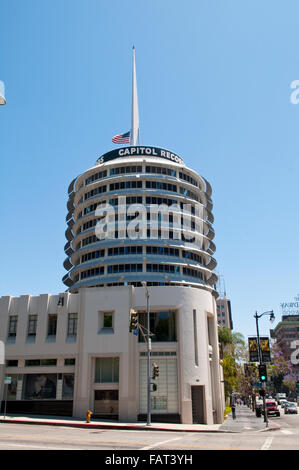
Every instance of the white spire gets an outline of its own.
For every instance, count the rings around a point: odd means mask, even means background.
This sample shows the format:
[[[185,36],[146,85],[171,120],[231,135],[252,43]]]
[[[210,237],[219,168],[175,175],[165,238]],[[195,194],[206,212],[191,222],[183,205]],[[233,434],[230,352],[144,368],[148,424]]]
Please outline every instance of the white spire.
[[[137,137],[139,141],[139,116],[138,105],[137,84],[136,77],[135,54],[135,49],[133,45],[133,62],[132,85],[132,119],[131,128],[130,141],[130,145],[135,146],[137,142]]]

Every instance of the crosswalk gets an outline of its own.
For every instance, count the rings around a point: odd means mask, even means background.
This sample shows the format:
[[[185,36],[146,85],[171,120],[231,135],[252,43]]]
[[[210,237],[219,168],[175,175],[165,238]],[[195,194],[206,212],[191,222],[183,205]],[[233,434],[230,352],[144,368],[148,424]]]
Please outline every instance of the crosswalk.
[[[293,431],[288,430],[284,429],[283,428],[280,432],[287,435],[291,435],[294,434]]]

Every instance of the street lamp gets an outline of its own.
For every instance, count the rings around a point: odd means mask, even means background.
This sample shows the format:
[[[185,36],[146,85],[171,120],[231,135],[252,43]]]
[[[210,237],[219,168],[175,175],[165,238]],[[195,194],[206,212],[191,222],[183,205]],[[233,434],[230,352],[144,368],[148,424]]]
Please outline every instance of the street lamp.
[[[146,335],[147,343],[147,426],[151,426],[151,384],[150,361],[151,344],[150,333],[150,323],[149,300],[150,294],[149,292],[146,281],[142,281],[141,283],[143,287],[145,287],[146,291],[145,296],[146,296],[147,304],[147,331]]]
[[[272,309],[271,311],[267,311],[259,315],[258,316],[257,311],[254,316],[256,320],[257,339],[258,351],[258,360],[260,367],[262,364],[262,356],[261,352],[260,343],[259,329],[258,322],[259,318],[260,318],[265,315],[269,315],[271,323],[273,323],[275,319],[274,313]],[[263,402],[264,418],[264,422],[266,422],[266,427],[268,427],[268,421],[267,410],[265,404],[265,393],[263,396]],[[264,381],[262,384],[263,389],[265,390],[266,383]]]

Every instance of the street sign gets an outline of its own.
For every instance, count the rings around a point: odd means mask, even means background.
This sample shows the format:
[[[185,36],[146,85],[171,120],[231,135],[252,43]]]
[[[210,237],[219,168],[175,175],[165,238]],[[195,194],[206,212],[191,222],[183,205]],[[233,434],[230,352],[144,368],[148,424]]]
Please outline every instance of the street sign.
[[[4,377],[4,384],[7,385],[11,384],[11,377]]]
[[[262,383],[260,382],[256,382],[252,384],[253,386],[257,387],[261,387],[262,385]]]

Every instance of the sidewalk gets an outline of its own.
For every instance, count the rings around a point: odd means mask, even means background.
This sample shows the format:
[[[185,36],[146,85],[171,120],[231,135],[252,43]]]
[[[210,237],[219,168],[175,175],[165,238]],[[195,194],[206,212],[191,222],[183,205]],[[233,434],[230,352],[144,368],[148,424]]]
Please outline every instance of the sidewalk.
[[[236,418],[237,419],[233,420],[232,413],[229,414],[225,421],[220,427],[220,431],[238,432],[255,431],[268,431],[273,430],[280,429],[280,426],[269,419],[268,422],[268,426],[267,428],[263,417],[257,418],[255,414],[252,410],[245,405],[236,405]]]
[[[163,431],[200,432],[245,432],[250,430],[255,431],[280,429],[277,425],[272,424],[269,419],[269,426],[266,430],[266,425],[263,421],[263,418],[256,418],[255,414],[246,406],[238,406],[236,410],[236,418],[234,421],[230,413],[223,424],[203,425],[205,424],[187,424],[165,423],[158,423],[154,422],[148,427],[145,422],[139,422],[131,423],[115,421],[91,419],[89,424],[83,419],[70,418],[55,416],[27,415],[16,415],[8,414],[5,418],[0,414],[0,423],[14,424],[48,425],[95,429],[110,429]]]

